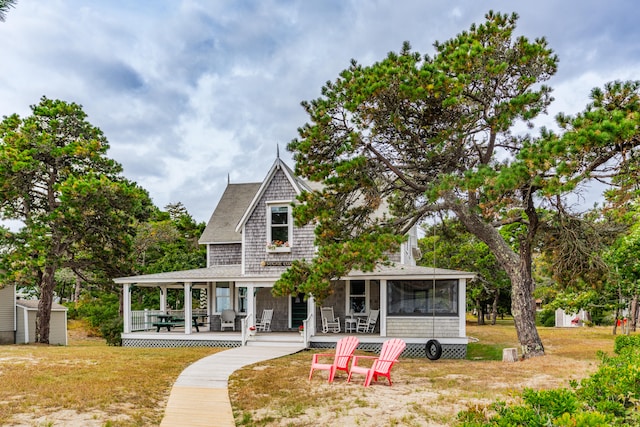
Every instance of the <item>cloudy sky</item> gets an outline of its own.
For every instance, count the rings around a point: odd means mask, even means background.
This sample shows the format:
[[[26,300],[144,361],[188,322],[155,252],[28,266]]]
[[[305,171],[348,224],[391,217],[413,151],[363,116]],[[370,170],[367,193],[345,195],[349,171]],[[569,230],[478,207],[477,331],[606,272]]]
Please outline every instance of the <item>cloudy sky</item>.
[[[418,52],[433,54],[433,41],[444,41],[482,21],[487,10],[520,14],[518,32],[532,39],[544,36],[560,58],[559,72],[549,83],[554,89],[555,102],[552,111],[573,114],[585,108],[591,88],[612,80],[640,79],[640,4],[635,0],[440,1],[432,0],[233,0],[46,0],[19,0],[0,25],[0,117],[16,113],[26,116],[43,95],[81,104],[93,124],[103,130],[111,145],[108,155],[123,164],[125,175],[149,191],[157,207],[181,201],[197,221],[207,221],[229,178],[233,183],[261,181],[274,160],[279,145],[281,157],[293,166],[285,145],[297,136],[297,130],[307,119],[299,102],[316,98],[326,80],[334,80],[353,58],[366,65],[384,58],[389,51],[398,51],[406,39]]]

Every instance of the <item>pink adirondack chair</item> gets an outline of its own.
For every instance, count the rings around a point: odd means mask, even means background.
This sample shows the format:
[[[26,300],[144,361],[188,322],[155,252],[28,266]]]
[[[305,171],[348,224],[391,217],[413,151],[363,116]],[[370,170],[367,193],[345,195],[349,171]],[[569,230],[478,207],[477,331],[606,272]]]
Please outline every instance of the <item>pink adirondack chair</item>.
[[[354,336],[347,336],[337,341],[335,354],[327,353],[323,353],[313,354],[309,378],[310,381],[314,370],[329,370],[329,375],[328,382],[332,383],[337,370],[341,370],[347,372],[349,371],[349,363],[359,342],[358,338]],[[333,363],[320,363],[320,359],[327,359],[333,357]]]
[[[368,387],[373,379],[377,381],[377,376],[382,376],[387,378],[391,387],[392,383],[390,375],[392,367],[406,347],[406,343],[400,339],[392,339],[384,342],[379,356],[354,356],[352,364],[347,381],[350,382],[352,374],[356,373],[365,375],[364,387]],[[361,359],[373,359],[373,363],[370,367],[358,366],[357,362]]]

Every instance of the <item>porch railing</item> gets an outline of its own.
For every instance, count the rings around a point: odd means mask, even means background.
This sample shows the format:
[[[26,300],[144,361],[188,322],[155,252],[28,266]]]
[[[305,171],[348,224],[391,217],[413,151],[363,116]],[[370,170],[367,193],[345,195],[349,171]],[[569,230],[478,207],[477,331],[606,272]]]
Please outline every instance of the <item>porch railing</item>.
[[[161,310],[150,310],[147,309],[143,310],[131,310],[131,331],[144,331],[154,329],[153,323],[157,322],[157,315],[164,314]]]
[[[160,310],[152,310],[147,309],[143,310],[131,310],[131,331],[144,331],[157,328],[152,324],[158,322],[158,315],[165,314],[170,314],[174,316],[184,318],[184,310],[170,310],[166,313]],[[192,315],[207,315],[207,310],[205,309],[192,309]]]

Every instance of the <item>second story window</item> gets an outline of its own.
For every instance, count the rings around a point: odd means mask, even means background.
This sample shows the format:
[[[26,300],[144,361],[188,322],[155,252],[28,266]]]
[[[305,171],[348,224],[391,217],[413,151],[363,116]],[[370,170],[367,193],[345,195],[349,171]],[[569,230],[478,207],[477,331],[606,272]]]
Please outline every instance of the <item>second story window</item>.
[[[268,215],[267,222],[267,251],[272,252],[289,252],[291,244],[292,222],[290,215],[290,206],[287,204],[272,204],[267,206],[267,211]]]

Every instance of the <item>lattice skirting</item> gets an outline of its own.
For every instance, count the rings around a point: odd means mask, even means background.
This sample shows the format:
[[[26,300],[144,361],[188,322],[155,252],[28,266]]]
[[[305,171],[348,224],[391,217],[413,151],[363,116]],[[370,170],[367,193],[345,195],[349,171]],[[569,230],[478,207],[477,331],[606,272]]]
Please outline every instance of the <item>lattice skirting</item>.
[[[442,344],[442,354],[441,358],[446,359],[462,359],[466,358],[467,350],[467,346],[464,344]],[[425,349],[425,344],[413,344],[409,343],[400,357],[419,358],[426,358]],[[357,348],[360,350],[369,351],[379,353],[382,345],[381,343],[360,343]],[[311,343],[310,348],[335,348],[335,343]]]
[[[240,347],[241,343],[239,341],[213,340],[154,340],[138,339],[126,338],[122,340],[122,347],[134,347],[157,348],[168,348],[191,347],[223,347],[225,348]]]

